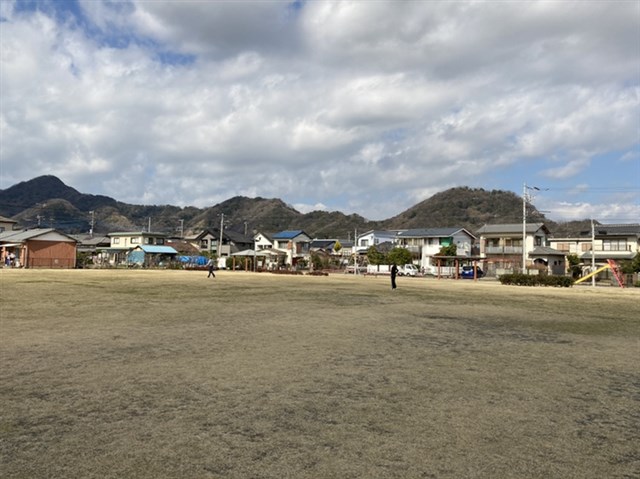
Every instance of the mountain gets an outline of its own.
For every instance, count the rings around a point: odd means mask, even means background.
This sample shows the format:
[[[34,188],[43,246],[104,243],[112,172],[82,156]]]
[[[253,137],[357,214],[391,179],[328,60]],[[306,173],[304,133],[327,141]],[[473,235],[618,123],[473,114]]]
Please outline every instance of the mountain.
[[[0,214],[18,221],[21,227],[53,227],[69,233],[88,232],[92,226],[95,233],[129,230],[137,231],[149,229],[172,234],[195,232],[205,229],[218,230],[222,220],[226,230],[250,235],[254,231],[274,232],[290,229],[302,229],[313,237],[338,238],[352,237],[355,230],[362,232],[373,229],[400,229],[442,227],[464,227],[473,233],[485,223],[516,223],[522,221],[522,198],[511,192],[463,187],[449,189],[423,201],[392,218],[380,221],[369,221],[357,214],[347,215],[340,212],[316,211],[302,214],[279,199],[251,198],[238,196],[208,208],[180,207],[169,205],[133,205],[120,202],[107,196],[84,194],[66,185],[56,177],[48,175],[19,183],[0,192]],[[527,221],[544,221],[553,232],[555,223],[546,219],[532,204],[528,206]],[[585,222],[572,222],[557,225],[567,236],[584,230]]]

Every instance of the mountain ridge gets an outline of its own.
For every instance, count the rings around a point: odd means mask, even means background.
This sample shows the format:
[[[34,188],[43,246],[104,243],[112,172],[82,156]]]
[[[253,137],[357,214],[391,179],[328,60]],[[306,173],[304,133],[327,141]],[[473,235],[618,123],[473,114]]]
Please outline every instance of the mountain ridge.
[[[348,238],[354,233],[374,229],[403,229],[441,227],[463,227],[473,232],[486,223],[512,223],[522,221],[522,198],[512,192],[479,188],[459,187],[448,189],[422,201],[393,217],[385,220],[371,221],[357,214],[346,215],[340,212],[316,211],[301,213],[278,198],[252,198],[237,196],[206,208],[184,207],[169,205],[136,205],[124,203],[107,196],[81,193],[52,175],[44,175],[19,183],[0,191],[0,214],[18,221],[20,226],[30,228],[40,226],[54,227],[68,233],[88,232],[92,227],[95,234],[126,230],[140,231],[149,229],[174,235],[205,230],[219,230],[223,217],[225,229],[248,235],[254,231],[273,232],[291,229],[302,229],[313,237]],[[529,205],[527,221],[549,223],[569,234],[585,228],[585,222],[556,223],[547,219],[533,205]]]

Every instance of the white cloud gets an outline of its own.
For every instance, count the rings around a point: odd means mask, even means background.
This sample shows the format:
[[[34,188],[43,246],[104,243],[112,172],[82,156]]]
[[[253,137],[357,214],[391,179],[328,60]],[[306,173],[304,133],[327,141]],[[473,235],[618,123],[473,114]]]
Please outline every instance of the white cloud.
[[[239,194],[281,198],[294,205],[357,213],[376,220],[394,215],[436,192],[458,184],[517,190],[526,178],[539,177],[555,185],[603,182],[599,158],[614,155],[632,168],[637,160],[640,93],[638,9],[628,2],[589,2],[576,7],[559,2],[338,2],[317,0],[295,8],[288,2],[80,2],[90,30],[83,29],[82,22],[60,21],[45,13],[17,11],[14,4],[1,3],[2,94],[0,115],[2,187],[43,174],[55,174],[80,191],[111,196],[123,201],[207,206]],[[612,185],[629,177],[613,173],[606,180]],[[577,214],[585,210],[580,204],[573,204]]]

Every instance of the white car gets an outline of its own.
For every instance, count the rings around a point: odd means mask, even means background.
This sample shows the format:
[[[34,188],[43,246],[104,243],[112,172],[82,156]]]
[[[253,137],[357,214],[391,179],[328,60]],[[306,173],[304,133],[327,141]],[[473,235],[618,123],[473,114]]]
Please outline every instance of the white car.
[[[407,264],[400,266],[398,269],[398,275],[401,276],[416,276],[418,272],[418,270],[416,266],[412,264]]]

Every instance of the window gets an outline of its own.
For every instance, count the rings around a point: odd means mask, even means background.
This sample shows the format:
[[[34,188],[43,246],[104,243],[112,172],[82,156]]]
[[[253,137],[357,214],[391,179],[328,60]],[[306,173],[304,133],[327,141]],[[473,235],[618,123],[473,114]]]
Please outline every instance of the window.
[[[116,237],[117,238],[113,238],[113,244],[120,244],[120,238]]]
[[[556,249],[560,251],[566,252],[570,251],[570,244],[568,243],[557,243],[556,245]]]
[[[159,245],[164,245],[164,238],[156,238],[156,244]]]
[[[627,243],[625,239],[611,240],[605,239],[607,240],[603,240],[603,251],[627,251]]]
[[[581,243],[581,251],[584,252],[589,251],[592,249],[591,246],[591,242]]]
[[[132,238],[131,238],[130,242],[132,243],[130,244],[138,244],[140,241],[140,239],[136,237]]]
[[[369,239],[361,239],[360,245],[364,247],[368,246],[369,241],[367,240]]]
[[[543,238],[540,236],[535,236],[534,245],[537,246],[542,246],[543,244]]]

